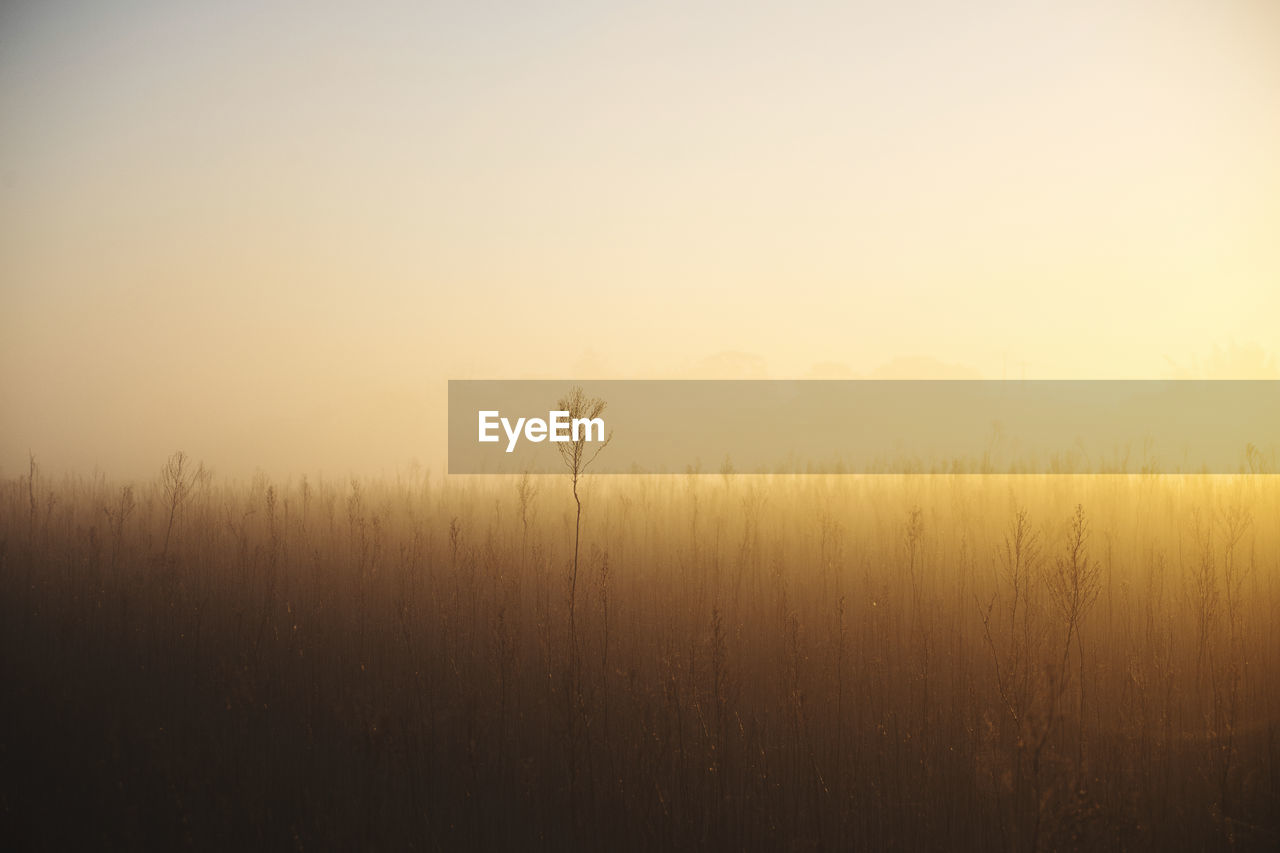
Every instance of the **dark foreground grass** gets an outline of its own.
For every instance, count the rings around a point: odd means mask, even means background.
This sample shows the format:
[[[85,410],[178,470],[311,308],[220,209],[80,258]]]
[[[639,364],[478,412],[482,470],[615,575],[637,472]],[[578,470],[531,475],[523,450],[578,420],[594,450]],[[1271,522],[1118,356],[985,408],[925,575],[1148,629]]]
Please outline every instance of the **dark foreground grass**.
[[[38,475],[4,482],[0,517],[1,827],[5,849],[195,849],[1272,850],[1280,846],[1280,488],[1268,478],[624,478],[595,480],[583,494],[583,541],[572,628],[568,617],[574,502],[561,480],[312,484],[225,486],[188,471],[186,491],[144,485],[130,492],[96,479],[47,484]],[[1098,594],[1067,608],[1072,578]],[[1076,505],[1085,524],[1073,550]]]

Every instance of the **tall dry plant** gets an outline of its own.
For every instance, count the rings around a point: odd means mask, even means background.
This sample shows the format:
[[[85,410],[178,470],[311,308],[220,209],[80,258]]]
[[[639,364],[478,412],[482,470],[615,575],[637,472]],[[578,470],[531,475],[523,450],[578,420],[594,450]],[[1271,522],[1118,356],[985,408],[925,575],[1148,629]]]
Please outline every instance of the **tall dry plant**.
[[[583,437],[557,444],[563,462],[570,476],[576,511],[575,520],[573,561],[570,578],[569,614],[571,644],[576,644],[575,617],[577,576],[579,567],[582,503],[579,491],[579,483],[582,476],[611,440],[612,432],[593,450],[589,450],[584,429]],[[606,401],[586,395],[580,386],[575,386],[568,395],[559,399],[556,409],[567,412],[570,420],[599,418],[606,409]]]
[[[203,472],[203,465],[199,472],[193,472],[189,457],[180,449],[170,456],[162,468],[161,477],[168,513],[164,544],[160,558],[162,565],[167,559],[175,520],[189,496],[194,485],[196,474]]]
[[[1081,626],[1082,621],[1097,600],[1101,591],[1101,566],[1088,555],[1089,529],[1082,504],[1078,504],[1068,526],[1066,552],[1055,559],[1053,570],[1048,573],[1046,586],[1053,606],[1066,628],[1061,671],[1064,684],[1073,638],[1078,656],[1079,704],[1078,708],[1080,731],[1078,750],[1077,767],[1083,764],[1085,709],[1085,666]]]
[[[1017,815],[1029,815],[1029,819],[1017,822],[1027,850],[1036,850],[1040,844],[1044,798],[1044,756],[1057,723],[1062,678],[1056,682],[1043,664],[1046,629],[1034,580],[1039,577],[1045,564],[1040,535],[1033,526],[1027,509],[1017,509],[997,552],[997,589],[985,608],[978,608],[982,619],[983,638],[993,662],[998,697],[1009,725],[1010,736],[1006,740],[1010,800]]]
[[[582,503],[579,487],[580,479],[612,438],[612,432],[593,450],[589,450],[585,430],[581,436],[572,436],[570,441],[558,443],[557,447],[570,478],[575,507],[574,548],[569,583],[568,618],[568,668],[566,686],[567,713],[566,720],[567,731],[570,825],[571,831],[576,833],[579,820],[577,805],[578,791],[577,776],[579,719],[587,717],[583,703],[576,616],[576,591],[580,557]],[[571,422],[578,419],[594,419],[600,417],[606,408],[605,400],[587,396],[580,386],[576,386],[557,402],[557,410],[566,411]],[[587,743],[588,767],[590,767],[590,742]]]

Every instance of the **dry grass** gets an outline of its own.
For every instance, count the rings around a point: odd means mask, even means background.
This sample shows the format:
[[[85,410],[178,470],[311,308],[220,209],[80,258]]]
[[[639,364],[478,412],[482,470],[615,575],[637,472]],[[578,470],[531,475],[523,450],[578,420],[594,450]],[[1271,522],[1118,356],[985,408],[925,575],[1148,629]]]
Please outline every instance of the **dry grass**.
[[[582,482],[581,564],[572,596],[576,506],[566,478],[222,484],[188,462],[156,483],[119,486],[97,479],[48,483],[37,472],[0,484],[0,650],[7,696],[0,706],[3,832],[22,846],[403,849],[1278,849],[1280,825],[1280,477],[589,477]]]

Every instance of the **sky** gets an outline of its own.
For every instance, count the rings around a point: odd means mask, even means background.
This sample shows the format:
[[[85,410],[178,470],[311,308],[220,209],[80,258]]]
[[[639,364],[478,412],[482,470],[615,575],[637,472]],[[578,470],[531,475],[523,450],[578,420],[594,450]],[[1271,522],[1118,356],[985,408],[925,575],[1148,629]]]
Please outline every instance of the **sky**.
[[[1280,375],[1280,8],[1268,0],[818,3],[359,3],[13,0],[0,5],[0,475],[17,475],[32,452],[48,469],[150,477],[178,447],[225,473],[383,473],[441,457],[447,378],[831,376],[1098,378]]]

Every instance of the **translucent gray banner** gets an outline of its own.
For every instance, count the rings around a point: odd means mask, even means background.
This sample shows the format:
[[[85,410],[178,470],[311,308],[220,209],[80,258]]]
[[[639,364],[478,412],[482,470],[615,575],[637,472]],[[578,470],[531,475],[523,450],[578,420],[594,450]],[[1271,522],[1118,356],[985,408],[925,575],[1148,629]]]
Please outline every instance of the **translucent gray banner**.
[[[1051,473],[1274,473],[1280,432],[1280,381],[882,381],[454,380],[449,383],[449,473],[454,474],[562,473],[576,465],[588,473]],[[606,404],[596,418],[586,418],[583,404],[597,399]],[[576,406],[559,404],[577,388],[584,397]],[[581,416],[574,442],[574,414]]]

